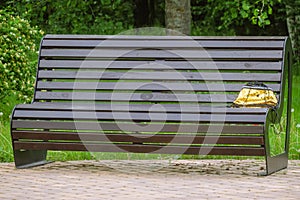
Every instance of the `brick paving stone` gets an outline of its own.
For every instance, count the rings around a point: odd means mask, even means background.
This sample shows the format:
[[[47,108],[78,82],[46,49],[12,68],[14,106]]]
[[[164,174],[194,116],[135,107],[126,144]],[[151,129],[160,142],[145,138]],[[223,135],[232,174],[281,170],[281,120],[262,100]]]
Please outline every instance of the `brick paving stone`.
[[[300,161],[290,161],[288,169],[266,177],[258,177],[257,173],[264,170],[264,162],[260,160],[108,160],[102,161],[79,161],[57,162],[42,166],[28,169],[19,170],[15,169],[13,163],[0,163],[0,200],[27,199],[56,199],[76,199],[80,200],[111,199],[141,199],[145,200],[176,199],[244,199],[299,199],[300,195]]]

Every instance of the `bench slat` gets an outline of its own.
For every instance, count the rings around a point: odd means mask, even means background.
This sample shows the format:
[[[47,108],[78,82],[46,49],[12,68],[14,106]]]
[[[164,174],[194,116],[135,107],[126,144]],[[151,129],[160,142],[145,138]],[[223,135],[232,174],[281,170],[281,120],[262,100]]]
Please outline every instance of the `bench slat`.
[[[157,82],[152,83],[146,82],[78,82],[80,81],[72,82],[53,82],[37,81],[37,89],[40,90],[112,90],[116,91],[120,90],[149,91],[182,91],[197,92],[202,91],[218,92],[216,91],[223,92],[236,92],[240,91],[245,84],[227,84],[201,83],[195,84],[197,83],[179,83]],[[266,84],[275,91],[280,91],[280,84]]]
[[[185,102],[189,102],[216,103],[232,103],[238,95],[222,94],[171,94],[155,92],[153,93],[121,93],[113,92],[115,93],[107,92],[96,93],[94,92],[41,92],[37,91],[35,96],[35,100],[48,100],[81,101],[105,101],[112,102],[116,101],[121,102],[181,102],[181,103]]]
[[[152,111],[150,112],[161,112],[166,113],[164,112],[185,113],[216,113],[239,114],[263,114],[263,115],[267,113],[268,108],[235,108],[214,106],[210,106],[186,104],[163,104],[159,105],[155,104],[136,104],[132,103],[128,104],[105,104],[103,103],[99,104],[93,103],[95,104],[87,104],[81,103],[83,104],[76,103],[46,102],[36,102],[33,104],[21,104],[16,107],[19,111],[20,109],[31,110],[55,110],[88,111],[86,110],[93,111],[119,111],[128,112],[132,111],[139,112],[145,111],[144,112]]]
[[[245,144],[260,145],[264,145],[263,136],[199,136],[183,134],[156,134],[152,135],[140,134],[109,134],[89,133],[55,132],[41,132],[23,131],[21,132],[13,131],[13,139],[20,139],[43,140],[67,140],[88,141],[92,141],[117,142],[121,142],[144,143],[160,143],[195,144]]]
[[[223,61],[225,62],[217,61],[213,62],[197,61],[167,61],[163,60],[157,61],[117,61],[89,60],[40,60],[39,68],[44,69],[58,69],[62,68],[73,69],[127,69],[143,69],[147,70],[150,69],[155,70],[168,69],[172,69],[181,70],[179,69],[188,70],[193,70],[197,69],[206,70],[212,70],[216,69],[221,70],[235,70],[239,71],[244,70],[261,70],[265,71],[270,70],[275,70],[280,71],[282,63],[281,61],[273,62],[261,62],[239,61]]]
[[[228,49],[232,48],[237,49],[249,49],[253,48],[258,49],[283,49],[284,41],[276,41],[254,40],[250,41],[240,40],[217,40],[219,41],[211,40],[195,40],[187,38],[186,40],[165,40],[161,39],[153,40],[140,40],[136,39],[126,40],[111,39],[103,40],[76,40],[72,39],[64,40],[54,40],[52,39],[44,40],[41,47],[55,47],[90,48],[108,48],[106,47],[123,48],[182,48],[180,49],[189,48],[223,48]]]
[[[151,126],[139,126],[135,124],[131,123],[125,123],[119,124],[112,122],[92,122],[76,121],[78,122],[57,121],[53,122],[53,121],[13,120],[12,128],[15,129],[21,129],[19,128],[28,129],[32,128],[39,129],[64,130],[88,130],[99,131],[103,130],[110,131],[146,132],[153,132],[153,130],[160,130],[160,132],[169,132],[192,133],[217,134],[263,134],[263,126],[255,125],[257,126],[239,125],[226,125],[228,124],[220,125],[212,124],[208,125],[198,124],[170,124],[166,123],[162,124],[156,124],[152,123]],[[13,130],[16,132],[23,132],[21,131],[17,131]],[[36,132],[35,130],[30,132]]]
[[[234,147],[230,146],[226,147],[197,147],[175,146],[149,145],[136,145],[117,144],[92,144],[70,143],[65,143],[37,142],[23,142],[15,141],[14,146],[16,150],[22,149],[37,150],[63,150],[84,151],[88,150],[96,152],[122,152],[149,153],[153,153],[176,154],[191,154],[222,155],[226,155],[257,156],[261,156],[265,155],[265,151],[263,147]]]
[[[147,58],[180,59],[228,59],[233,60],[238,59],[249,60],[253,59],[264,60],[282,60],[282,51],[278,50],[252,50],[239,50],[232,51],[220,50],[207,50],[205,51],[200,49],[194,50],[172,50],[167,51],[159,50],[137,50],[117,49],[79,49],[42,49],[40,53],[40,57],[71,58],[110,58],[114,59],[119,58],[133,58],[136,60],[139,58]]]
[[[198,115],[200,114],[182,113],[184,114],[167,113],[163,114],[159,113],[150,113],[132,112],[128,113],[120,112],[99,112],[61,111],[36,111],[16,110],[14,114],[15,118],[26,119],[48,119],[83,120],[109,120],[132,121],[130,120],[139,121],[174,122],[195,122],[199,123],[210,122],[223,123],[221,122],[230,123],[264,123],[266,115],[259,115],[223,114],[204,114]]]
[[[196,72],[146,72],[112,72],[84,71],[48,71],[40,70],[38,74],[38,79],[77,79],[100,80],[161,80],[176,80],[185,81],[189,80],[194,81],[252,81],[254,80],[268,82],[273,81],[279,82],[281,79],[281,74],[279,73],[266,74],[260,73],[228,73]]]
[[[71,34],[46,34],[48,35],[44,36],[44,40],[52,39],[61,40],[69,39],[84,40],[105,39],[126,40],[130,40],[134,39],[139,40],[162,40],[160,39],[169,40],[185,40],[188,38],[192,38],[196,40],[213,40],[217,41],[222,40],[229,40],[233,41],[238,40],[242,40],[251,41],[256,40],[277,41],[283,41],[288,37],[284,36],[165,36],[143,35],[93,35],[75,34],[77,35]]]

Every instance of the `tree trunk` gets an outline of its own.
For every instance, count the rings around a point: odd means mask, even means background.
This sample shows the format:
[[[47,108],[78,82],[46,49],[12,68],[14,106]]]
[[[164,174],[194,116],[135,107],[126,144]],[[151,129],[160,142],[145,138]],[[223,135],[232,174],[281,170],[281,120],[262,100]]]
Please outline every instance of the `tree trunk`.
[[[190,35],[191,23],[191,15],[190,0],[165,0],[165,21],[167,30],[167,34],[170,35],[179,35],[181,34]]]
[[[300,0],[286,0],[286,5],[287,19],[287,23],[289,34],[291,41],[294,53],[294,57],[296,62],[300,62]],[[299,73],[300,72],[299,65],[298,67],[299,68],[295,71]]]

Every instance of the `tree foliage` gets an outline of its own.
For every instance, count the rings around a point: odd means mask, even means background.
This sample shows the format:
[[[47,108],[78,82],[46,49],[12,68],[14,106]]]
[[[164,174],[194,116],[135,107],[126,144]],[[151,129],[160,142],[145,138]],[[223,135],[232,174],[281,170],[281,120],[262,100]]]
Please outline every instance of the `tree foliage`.
[[[194,0],[192,3],[193,25],[194,29],[194,34],[201,35],[285,35],[287,34],[284,4],[279,0],[234,0],[225,2],[221,0]]]
[[[244,19],[251,21],[251,23],[260,27],[263,27],[271,24],[269,17],[273,12],[273,7],[274,3],[280,3],[280,0],[258,0],[254,1],[242,0],[233,0],[222,4],[220,0],[208,0],[208,4],[209,3],[216,6],[216,10],[215,8],[213,12],[222,13],[221,21],[223,22],[219,27],[220,29],[229,27],[232,24],[241,25]]]
[[[112,0],[100,0],[98,1],[86,0],[19,0],[15,1],[10,1],[6,3],[22,17],[28,19],[33,25],[37,25],[47,33],[70,34],[116,34],[122,31],[132,28],[134,19],[133,14],[133,5],[132,1]]]
[[[0,5],[9,6],[23,18],[28,19],[32,25],[37,25],[47,33],[53,33],[108,34],[116,34],[128,29],[149,26],[156,26],[165,27],[165,3],[168,0],[159,0],[155,1],[149,0],[97,0],[18,0],[14,1],[8,0],[4,0]],[[191,0],[192,22],[192,35],[199,35],[287,35],[285,4],[282,2],[294,0],[234,0],[230,1],[216,0]]]

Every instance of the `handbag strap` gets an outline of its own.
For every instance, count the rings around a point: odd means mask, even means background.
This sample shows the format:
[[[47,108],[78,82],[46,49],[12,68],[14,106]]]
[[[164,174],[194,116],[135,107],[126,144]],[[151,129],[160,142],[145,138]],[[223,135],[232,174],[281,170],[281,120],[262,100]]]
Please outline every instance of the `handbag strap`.
[[[256,81],[254,82],[249,82],[243,87],[247,88],[251,88],[255,89],[254,88],[258,89],[262,89],[271,90],[271,88],[270,88],[262,82]]]

